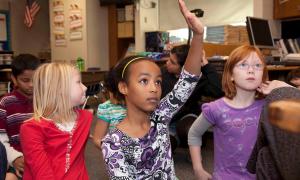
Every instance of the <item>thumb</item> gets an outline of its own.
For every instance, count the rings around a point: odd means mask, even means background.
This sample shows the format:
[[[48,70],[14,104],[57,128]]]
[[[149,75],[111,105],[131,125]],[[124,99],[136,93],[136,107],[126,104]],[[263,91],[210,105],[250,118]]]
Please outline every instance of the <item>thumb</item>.
[[[22,175],[18,169],[15,169],[16,173],[17,176],[21,178],[22,176]]]

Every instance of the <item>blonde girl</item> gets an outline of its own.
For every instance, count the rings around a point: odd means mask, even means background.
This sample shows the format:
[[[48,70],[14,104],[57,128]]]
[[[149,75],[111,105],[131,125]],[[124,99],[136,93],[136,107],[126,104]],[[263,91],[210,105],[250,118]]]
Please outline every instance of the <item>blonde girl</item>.
[[[92,114],[87,111],[78,109],[78,106],[84,102],[85,98],[86,87],[81,82],[81,76],[79,71],[72,65],[65,63],[51,63],[40,66],[36,71],[33,78],[33,87],[34,85],[33,95],[34,117],[28,120],[22,125],[20,134],[25,161],[25,168],[23,178],[28,179],[89,179],[85,165],[84,156],[84,148],[89,134],[89,130],[92,119]]]

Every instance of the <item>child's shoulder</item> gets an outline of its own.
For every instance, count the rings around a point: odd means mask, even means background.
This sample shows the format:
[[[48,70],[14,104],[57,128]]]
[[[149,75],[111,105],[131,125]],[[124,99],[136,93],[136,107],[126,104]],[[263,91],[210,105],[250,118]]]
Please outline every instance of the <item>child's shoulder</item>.
[[[113,129],[109,129],[108,133],[106,134],[102,140],[102,145],[107,144],[119,144],[121,140],[124,135],[120,130],[116,128],[111,128]]]
[[[98,105],[98,108],[105,109],[106,109],[114,105],[115,104],[112,104],[110,100],[109,100],[105,101],[105,102]]]
[[[18,99],[16,95],[12,93],[9,93],[5,94],[5,95],[1,97],[0,102],[1,105],[4,106],[7,104],[15,103]]]
[[[100,110],[107,110],[111,111],[109,110],[120,109],[125,109],[125,107],[119,104],[115,104],[111,103],[111,101],[109,100],[103,103],[99,104],[98,108],[98,112]]]
[[[87,120],[92,120],[93,116],[93,113],[89,110],[83,109],[79,109],[77,110],[79,119],[85,119],[83,120],[89,119]]]
[[[259,106],[263,106],[265,103],[266,102],[265,99],[259,99],[255,100],[255,103]]]
[[[204,103],[202,107],[209,107],[213,108],[217,106],[221,106],[225,105],[224,98],[224,97],[217,99],[210,102]]]
[[[32,118],[29,119],[24,121],[21,127],[21,129],[28,128],[32,129],[33,128],[41,128],[49,126],[49,123],[52,123],[47,120],[42,118],[41,118],[38,120],[37,120],[32,117]]]

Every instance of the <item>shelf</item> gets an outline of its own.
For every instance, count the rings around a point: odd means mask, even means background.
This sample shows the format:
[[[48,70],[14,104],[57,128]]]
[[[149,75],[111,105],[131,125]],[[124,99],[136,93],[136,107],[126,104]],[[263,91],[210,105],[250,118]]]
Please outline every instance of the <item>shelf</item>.
[[[123,22],[118,22],[117,26],[118,30],[118,38],[133,38],[134,36],[134,22],[132,21],[125,21]]]
[[[3,64],[0,65],[0,70],[5,69],[11,69],[11,65]]]
[[[284,19],[291,18],[300,17],[300,1],[298,0],[291,0],[284,2],[279,2],[282,0],[274,0],[274,18],[277,19]]]
[[[135,42],[134,27],[135,22],[134,21],[130,21],[118,22],[117,12],[117,8],[125,8],[123,7],[125,6],[119,7],[120,6],[117,7],[116,4],[112,4],[108,6],[108,10],[109,40],[109,66],[112,67],[122,58],[123,58],[126,53],[128,49],[129,45]]]
[[[13,51],[0,51],[0,54],[13,54]]]

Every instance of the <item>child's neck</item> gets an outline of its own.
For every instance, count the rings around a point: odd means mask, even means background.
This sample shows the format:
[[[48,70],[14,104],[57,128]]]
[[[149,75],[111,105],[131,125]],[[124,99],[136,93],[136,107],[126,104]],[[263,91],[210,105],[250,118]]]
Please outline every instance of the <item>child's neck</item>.
[[[21,90],[17,89],[18,92],[27,98],[31,100],[33,99],[33,95],[28,95],[22,92]]]
[[[129,109],[128,108],[126,118],[120,123],[117,126],[119,130],[120,130],[129,136],[135,138],[139,138],[143,137],[149,132],[150,126],[149,114],[141,111],[137,111]]]
[[[227,99],[226,97],[226,102],[230,104],[232,106],[236,108],[244,108],[250,106],[255,101],[255,97],[256,91],[248,91],[237,89],[237,93],[235,97],[232,98],[234,99]]]

